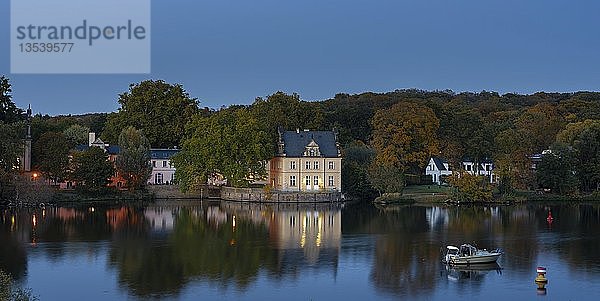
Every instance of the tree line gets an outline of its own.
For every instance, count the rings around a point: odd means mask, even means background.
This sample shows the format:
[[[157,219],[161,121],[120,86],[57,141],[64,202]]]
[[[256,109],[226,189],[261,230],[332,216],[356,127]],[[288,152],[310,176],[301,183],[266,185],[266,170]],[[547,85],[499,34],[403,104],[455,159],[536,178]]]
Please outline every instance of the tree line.
[[[479,92],[427,91],[412,89],[384,93],[338,94],[333,98],[321,101],[303,101],[299,95],[280,92],[257,98],[249,105],[233,105],[217,109],[201,108],[198,100],[190,96],[181,85],[157,80],[148,80],[133,85],[118,97],[119,108],[117,112],[78,116],[47,117],[38,115],[34,119],[34,145],[39,143],[43,131],[62,132],[71,146],[84,138],[78,133],[94,129],[106,143],[118,144],[121,131],[129,126],[141,130],[152,147],[181,149],[173,160],[177,169],[176,177],[182,190],[194,189],[216,173],[224,175],[232,186],[247,186],[255,179],[265,175],[264,164],[274,154],[278,125],[288,130],[301,129],[337,130],[344,157],[342,170],[344,191],[359,197],[370,197],[379,192],[401,192],[405,185],[417,182],[431,156],[445,157],[459,173],[462,160],[466,158],[478,162],[493,159],[499,180],[495,188],[498,194],[508,195],[518,190],[548,189],[559,194],[591,193],[600,189],[600,93],[594,92],[517,94],[513,93]],[[531,155],[544,153],[536,171],[531,168]],[[481,188],[482,180],[475,178],[465,182]],[[34,164],[42,164],[43,158],[34,157]]]

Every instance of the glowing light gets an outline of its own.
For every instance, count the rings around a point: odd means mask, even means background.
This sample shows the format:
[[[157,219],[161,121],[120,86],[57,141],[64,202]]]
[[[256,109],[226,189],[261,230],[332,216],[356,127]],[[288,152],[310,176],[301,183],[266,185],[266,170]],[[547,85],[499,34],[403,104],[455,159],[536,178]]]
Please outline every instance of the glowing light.
[[[33,177],[34,179],[38,177],[38,174],[37,173],[33,173]]]
[[[95,208],[93,207],[91,207],[90,210],[90,212],[95,212]]]
[[[33,227],[36,227],[37,223],[37,220],[36,215],[33,215],[32,217],[32,221]]]
[[[236,217],[234,214],[233,218],[232,225],[235,230],[236,224]]]

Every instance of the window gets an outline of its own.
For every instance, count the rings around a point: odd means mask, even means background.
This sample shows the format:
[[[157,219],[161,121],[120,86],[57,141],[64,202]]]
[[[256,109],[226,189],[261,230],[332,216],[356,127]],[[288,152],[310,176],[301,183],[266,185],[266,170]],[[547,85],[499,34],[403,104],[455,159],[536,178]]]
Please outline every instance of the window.
[[[152,163],[152,167],[155,168],[156,168],[156,161],[153,160]]]
[[[163,163],[162,166],[163,168],[167,167],[167,161],[166,160],[161,163]]]
[[[163,177],[162,173],[158,173],[156,174],[155,175],[155,184],[162,184],[163,182]]]
[[[296,161],[291,161],[290,164],[290,169],[294,169],[292,170],[296,169]]]
[[[329,176],[328,181],[328,186],[334,186],[334,176]]]
[[[310,149],[310,156],[313,156],[314,158],[315,154],[315,150],[314,149]]]
[[[310,176],[306,176],[305,179],[305,185],[308,185],[306,186],[310,185]]]
[[[310,168],[310,162],[308,161],[304,162],[306,163],[305,166],[305,167],[308,171]]]
[[[329,162],[328,163],[328,169],[333,170],[334,168],[334,163],[335,162],[331,161]]]
[[[465,165],[466,172],[467,171],[471,171],[471,165]]]
[[[317,170],[319,169],[319,163],[320,162],[316,161],[314,163],[314,169]]]
[[[492,170],[491,169],[491,164],[490,166],[489,164],[485,166],[485,170],[488,171]]]
[[[296,176],[290,176],[289,181],[290,179],[290,186],[296,186]]]
[[[319,178],[318,176],[314,176],[313,181],[313,185],[315,185],[315,186],[319,185]]]

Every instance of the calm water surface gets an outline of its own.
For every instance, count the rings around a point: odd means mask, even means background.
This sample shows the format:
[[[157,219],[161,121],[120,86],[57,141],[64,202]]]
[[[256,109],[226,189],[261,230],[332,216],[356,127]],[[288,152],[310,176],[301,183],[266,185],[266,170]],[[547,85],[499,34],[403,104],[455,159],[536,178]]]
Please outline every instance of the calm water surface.
[[[202,203],[198,201],[148,205],[144,207],[59,208],[10,210],[2,208],[0,224],[0,266],[42,300],[126,300],[149,299],[174,300],[329,300],[333,299],[364,300],[508,300],[600,300],[600,206],[543,204],[497,207],[412,206],[382,209],[369,206],[287,206],[227,203]],[[502,248],[506,252],[496,266],[473,269],[449,269],[440,263],[440,248],[448,244],[458,244],[462,242],[474,243],[483,248]],[[547,267],[549,283],[545,295],[540,295],[534,283],[535,269],[539,265]],[[549,209],[555,219],[550,225],[546,220]]]

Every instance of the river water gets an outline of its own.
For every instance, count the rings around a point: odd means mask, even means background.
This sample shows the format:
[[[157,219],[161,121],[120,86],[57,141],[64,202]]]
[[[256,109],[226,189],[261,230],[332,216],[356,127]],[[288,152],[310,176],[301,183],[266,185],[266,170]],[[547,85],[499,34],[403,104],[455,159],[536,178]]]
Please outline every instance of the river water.
[[[600,300],[600,205],[592,204],[569,205],[546,203],[499,207],[413,206],[378,208],[368,205],[323,206],[269,205],[217,202],[174,201],[169,203],[134,206],[28,209],[0,209],[0,267],[12,275],[18,284],[28,288],[42,300],[132,300],[151,299],[174,300],[466,300]],[[465,241],[483,248],[502,248],[505,253],[495,266],[452,269],[440,263],[440,249],[449,244],[457,245]],[[546,267],[549,282],[545,291],[538,290],[534,282],[537,265]],[[554,219],[550,223],[546,220],[550,211]]]

